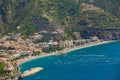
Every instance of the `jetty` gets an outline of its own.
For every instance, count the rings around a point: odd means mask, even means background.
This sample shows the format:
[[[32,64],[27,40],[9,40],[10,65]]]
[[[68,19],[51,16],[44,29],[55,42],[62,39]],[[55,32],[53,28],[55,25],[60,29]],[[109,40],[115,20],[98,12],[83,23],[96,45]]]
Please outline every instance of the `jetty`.
[[[23,73],[22,75],[21,73],[21,77],[25,77],[33,75],[43,70],[45,68],[39,67],[35,67],[37,68],[31,68],[31,69],[24,72]]]

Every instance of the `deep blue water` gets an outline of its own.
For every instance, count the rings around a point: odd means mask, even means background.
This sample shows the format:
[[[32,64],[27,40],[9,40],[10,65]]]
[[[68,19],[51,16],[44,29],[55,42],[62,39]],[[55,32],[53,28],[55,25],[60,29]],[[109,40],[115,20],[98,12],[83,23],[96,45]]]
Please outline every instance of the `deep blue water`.
[[[41,67],[46,68],[43,71],[36,74],[32,76],[26,77],[23,79],[21,80],[120,80],[120,42],[112,42],[114,43],[102,44],[104,45],[95,46],[78,50],[74,51],[73,51],[68,54],[57,56],[52,56],[39,59],[38,59],[31,61],[25,63],[20,66],[22,72],[23,72],[31,68],[36,67]]]

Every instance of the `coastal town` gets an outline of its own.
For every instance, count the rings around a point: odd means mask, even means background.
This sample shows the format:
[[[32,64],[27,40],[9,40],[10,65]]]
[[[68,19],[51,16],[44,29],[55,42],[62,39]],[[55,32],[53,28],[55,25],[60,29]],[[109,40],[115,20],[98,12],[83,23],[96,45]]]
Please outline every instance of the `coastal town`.
[[[24,38],[20,33],[16,34],[12,33],[8,33],[10,34],[3,36],[0,40],[0,64],[3,64],[5,66],[4,69],[5,71],[6,69],[6,73],[3,74],[8,74],[4,76],[4,75],[0,75],[1,76],[0,79],[1,80],[7,79],[11,78],[11,80],[17,80],[20,76],[21,78],[21,74],[19,69],[19,65],[27,61],[37,58],[53,55],[57,55],[64,54],[68,52],[73,50],[82,48],[83,46],[83,49],[86,45],[86,47],[92,45],[96,45],[98,42],[98,44],[104,41],[98,39],[98,37],[94,36],[89,39],[81,39],[75,40],[55,41],[51,40],[48,42],[41,42],[36,44],[35,42],[34,44],[34,40],[36,40],[36,39],[41,37],[41,35],[37,33],[36,33],[32,36],[29,37],[31,38]],[[0,73],[2,74],[2,72]]]
[[[120,48],[119,50],[120,44],[120,0],[0,0],[0,80],[120,80],[120,71],[119,73],[120,65]]]

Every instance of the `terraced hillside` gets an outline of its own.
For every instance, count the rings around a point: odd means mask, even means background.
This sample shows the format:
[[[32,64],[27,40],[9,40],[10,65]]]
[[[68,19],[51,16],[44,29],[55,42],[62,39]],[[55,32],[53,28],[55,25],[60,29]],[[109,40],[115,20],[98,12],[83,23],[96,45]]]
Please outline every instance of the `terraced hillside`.
[[[101,4],[106,2],[107,1],[102,2],[104,1],[95,0],[94,3],[86,2],[88,1],[74,0],[30,0],[1,0],[0,3],[0,31],[1,35],[11,32],[19,33],[17,32],[19,32],[23,34],[24,35],[32,35],[34,32],[39,31],[50,31],[48,32],[54,31],[58,31],[56,30],[63,31],[58,35],[55,36],[60,37],[63,39],[75,39],[77,38],[75,33],[80,34],[80,38],[88,38],[95,35],[99,37],[99,38],[108,39],[118,39],[120,36],[119,27],[120,29],[120,19],[113,14],[109,12],[105,9],[104,10],[101,8],[106,8],[106,7],[101,5],[102,7],[100,8],[95,6],[100,6],[97,4]],[[53,37],[52,34],[46,34],[43,36],[49,36]],[[116,4],[118,3],[110,2]]]
[[[92,3],[97,6],[100,7],[106,11],[107,11],[113,14],[114,15],[118,16],[120,19],[120,0],[82,0],[88,3]]]

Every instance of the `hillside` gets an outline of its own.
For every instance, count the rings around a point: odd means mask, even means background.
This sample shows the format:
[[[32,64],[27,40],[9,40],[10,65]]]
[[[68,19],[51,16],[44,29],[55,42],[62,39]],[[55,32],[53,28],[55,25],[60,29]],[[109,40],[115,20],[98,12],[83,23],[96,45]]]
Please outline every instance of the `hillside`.
[[[97,5],[102,8],[106,10],[107,11],[108,11],[117,16],[120,18],[120,0],[101,0],[103,1],[99,0],[95,2],[95,5]],[[98,2],[99,2],[99,3],[98,4]]]
[[[106,1],[102,2],[103,1],[96,0],[94,3],[94,5],[85,1],[89,4],[84,3],[83,1],[75,0],[63,0],[65,1],[57,0],[1,0],[0,3],[0,26],[1,34],[5,34],[10,32],[19,33],[19,32],[23,34],[28,36],[33,34],[35,32],[44,31],[48,31],[49,33],[43,34],[41,35],[45,36],[45,38],[49,39],[52,37],[59,40],[60,39],[77,39],[79,34],[81,37],[82,38],[88,38],[91,36],[98,36],[99,38],[108,39],[114,39],[119,38],[120,34],[119,30],[120,26],[120,19],[115,16],[114,13],[111,12],[111,6],[110,7],[109,13],[105,8],[110,6],[102,6],[101,4],[104,3],[107,5]],[[60,33],[56,35],[50,34],[51,31],[52,32],[53,31],[57,31]],[[117,3],[111,2],[112,3],[113,3],[117,5]],[[74,34],[77,33],[78,35]],[[98,7],[95,6],[100,6]]]
[[[113,14],[114,15],[118,16],[120,19],[120,0],[82,0],[88,3],[93,3],[94,5],[99,7],[105,10],[106,11],[107,11]]]

